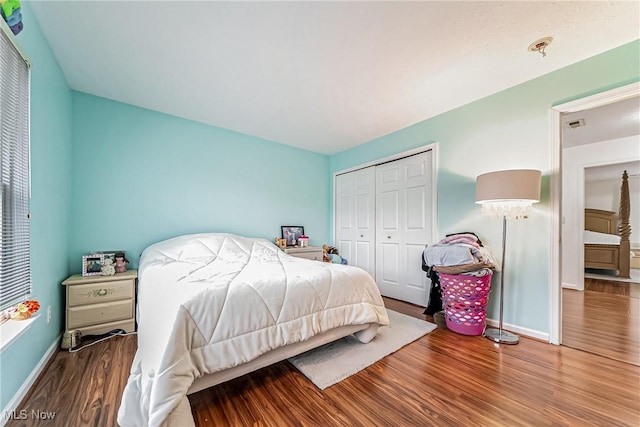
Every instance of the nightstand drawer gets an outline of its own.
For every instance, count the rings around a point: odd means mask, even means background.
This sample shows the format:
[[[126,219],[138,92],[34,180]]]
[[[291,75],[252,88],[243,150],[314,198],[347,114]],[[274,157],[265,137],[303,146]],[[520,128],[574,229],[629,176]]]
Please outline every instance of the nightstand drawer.
[[[290,255],[300,258],[308,259],[311,260],[322,261],[323,259],[323,253],[321,249],[320,251],[316,251],[300,252],[291,253]]]
[[[134,294],[134,280],[121,280],[119,281],[105,281],[100,283],[76,285],[68,287],[68,304],[70,307],[74,306],[106,302],[133,298]]]
[[[75,307],[69,307],[67,314],[67,328],[72,329],[85,326],[122,320],[132,319],[134,307],[133,299],[117,301],[106,303],[95,304],[87,306]]]
[[[131,320],[120,321],[107,323],[88,326],[74,328],[74,330],[80,330],[83,336],[92,335],[97,335],[104,334],[115,329],[123,329],[126,333],[135,331],[135,322],[132,318]]]
[[[294,257],[302,258],[312,260],[319,261],[323,261],[323,248],[319,247],[311,246],[301,247],[295,246],[297,247],[287,247],[284,252]]]

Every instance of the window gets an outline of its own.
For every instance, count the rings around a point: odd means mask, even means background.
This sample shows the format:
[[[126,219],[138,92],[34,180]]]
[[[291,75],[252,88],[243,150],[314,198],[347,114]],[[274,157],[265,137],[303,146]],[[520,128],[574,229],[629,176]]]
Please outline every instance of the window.
[[[4,308],[25,298],[31,292],[30,251],[29,203],[30,195],[29,120],[29,65],[14,43],[3,25],[0,32],[0,183],[2,194],[0,202],[0,308]]]

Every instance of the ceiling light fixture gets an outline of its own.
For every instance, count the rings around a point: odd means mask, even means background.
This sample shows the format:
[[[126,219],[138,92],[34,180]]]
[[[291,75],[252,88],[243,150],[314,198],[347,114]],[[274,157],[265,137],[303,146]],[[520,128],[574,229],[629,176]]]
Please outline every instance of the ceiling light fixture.
[[[528,50],[528,51],[541,53],[544,58],[546,55],[545,48],[553,41],[553,37],[545,37],[535,41],[535,42],[529,45]]]

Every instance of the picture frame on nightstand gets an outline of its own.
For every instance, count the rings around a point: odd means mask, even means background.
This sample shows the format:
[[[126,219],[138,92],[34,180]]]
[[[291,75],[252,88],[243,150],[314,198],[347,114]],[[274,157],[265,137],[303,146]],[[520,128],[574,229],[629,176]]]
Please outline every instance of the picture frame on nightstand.
[[[95,255],[99,254],[103,255],[103,262],[108,259],[111,259],[113,264],[115,265],[116,261],[115,257],[117,253],[123,253],[126,251],[122,250],[110,250],[106,251],[98,251],[91,253]]]
[[[281,237],[286,240],[288,246],[296,246],[299,237],[304,235],[304,226],[281,226]]]
[[[92,276],[101,275],[101,268],[103,264],[104,258],[104,254],[90,254],[82,257],[82,276]]]

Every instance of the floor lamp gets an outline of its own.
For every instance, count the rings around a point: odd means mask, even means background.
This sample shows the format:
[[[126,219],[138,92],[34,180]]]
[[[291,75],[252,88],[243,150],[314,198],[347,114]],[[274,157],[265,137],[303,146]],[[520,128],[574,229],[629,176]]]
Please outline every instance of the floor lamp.
[[[499,328],[489,328],[485,330],[484,336],[497,343],[518,344],[519,336],[503,330],[504,282],[505,272],[506,226],[508,219],[526,218],[531,209],[532,204],[540,201],[541,172],[537,170],[520,169],[493,172],[479,175],[476,181],[476,203],[482,204],[482,211],[495,216],[502,216],[503,222],[502,249],[500,284],[500,295]]]

